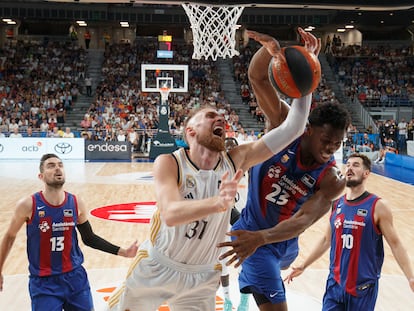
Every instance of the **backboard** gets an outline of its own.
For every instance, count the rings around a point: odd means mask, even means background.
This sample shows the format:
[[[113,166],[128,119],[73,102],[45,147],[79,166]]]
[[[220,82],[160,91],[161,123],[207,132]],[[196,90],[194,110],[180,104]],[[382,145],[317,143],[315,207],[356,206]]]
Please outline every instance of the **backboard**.
[[[188,92],[188,65],[159,64],[141,64],[141,88],[143,92],[160,92],[162,88],[166,87],[170,89],[169,93],[170,92]]]

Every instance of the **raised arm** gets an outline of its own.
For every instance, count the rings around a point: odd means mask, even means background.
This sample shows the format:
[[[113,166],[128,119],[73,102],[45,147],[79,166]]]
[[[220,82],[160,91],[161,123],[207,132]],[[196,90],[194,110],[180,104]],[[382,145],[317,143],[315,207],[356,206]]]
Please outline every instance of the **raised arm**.
[[[252,59],[249,66],[249,79],[256,97],[258,104],[266,116],[270,131],[265,135],[263,140],[259,140],[251,144],[244,144],[236,148],[239,151],[231,152],[231,156],[236,163],[237,167],[246,170],[252,166],[266,160],[274,154],[279,152],[302,134],[305,128],[311,105],[312,98],[310,94],[302,98],[294,99],[290,111],[287,104],[281,101],[277,92],[270,83],[268,75],[268,68],[271,58],[280,51],[280,46],[277,40],[270,36],[252,31],[248,31],[249,36],[264,45],[255,54]],[[310,33],[306,32],[301,28],[297,29],[305,44],[306,49],[318,56],[320,49],[320,40],[315,37]]]
[[[390,247],[393,254],[396,260],[407,279],[410,287],[413,292],[414,290],[414,276],[410,260],[408,256],[407,252],[400,239],[394,227],[393,222],[393,216],[391,210],[385,203],[381,198],[377,203],[374,214],[374,220],[378,225],[382,233]]]
[[[332,201],[342,193],[345,185],[345,181],[337,168],[333,167],[325,176],[321,184],[320,188],[311,198],[306,201],[295,215],[271,228],[263,230],[256,231],[238,230],[230,232],[229,235],[237,237],[234,241],[221,243],[217,246],[222,247],[232,246],[232,249],[223,254],[220,258],[221,260],[229,256],[233,256],[226,264],[230,264],[236,261],[235,267],[237,267],[249,256],[254,253],[257,248],[266,244],[274,243],[287,240],[296,237],[320,218],[329,211]]]
[[[237,168],[241,168],[245,171],[251,167],[268,159],[274,154],[276,154],[281,151],[303,133],[307,122],[311,104],[311,94],[307,95],[308,96],[293,100],[292,105],[287,117],[280,126],[271,130],[260,139],[251,143],[243,144],[232,149],[229,153],[235,163]]]
[[[266,117],[269,130],[280,125],[286,117],[289,109],[288,105],[280,99],[278,92],[274,89],[269,80],[268,71],[269,64],[273,56],[277,55],[280,51],[281,48],[279,42],[274,38],[268,35],[259,33],[254,31],[247,31],[248,36],[262,44],[262,46],[253,56],[250,62],[248,72],[249,80],[260,108]],[[307,50],[317,56],[320,52],[321,44],[320,40],[315,37],[309,32],[304,31],[302,28],[298,28],[298,32],[302,39]]]
[[[228,179],[229,173],[224,173],[220,187],[220,195],[198,200],[185,200],[180,193],[178,183],[178,169],[177,164],[172,155],[166,154],[157,157],[154,163],[154,174],[156,193],[157,206],[165,223],[169,226],[173,226],[191,222],[202,218],[214,213],[220,213],[232,208],[234,204],[234,198],[237,192],[237,185],[243,174],[242,170],[238,170],[232,179]]]
[[[278,93],[272,85],[271,85],[268,74],[268,68],[273,55],[278,54],[281,48],[278,41],[271,36],[252,31],[246,31],[249,37],[261,43],[262,47],[254,54],[249,64],[248,75],[249,81],[255,95],[259,107],[264,113],[269,129],[279,126],[286,117],[289,107],[281,101]]]

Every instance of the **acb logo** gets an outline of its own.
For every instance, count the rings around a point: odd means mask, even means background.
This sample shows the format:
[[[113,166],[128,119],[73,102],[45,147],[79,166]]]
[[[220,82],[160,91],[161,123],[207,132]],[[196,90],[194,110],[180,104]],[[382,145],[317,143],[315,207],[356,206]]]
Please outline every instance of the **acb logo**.
[[[32,146],[23,146],[22,149],[23,152],[37,152],[39,151],[39,147],[35,145],[30,145]]]

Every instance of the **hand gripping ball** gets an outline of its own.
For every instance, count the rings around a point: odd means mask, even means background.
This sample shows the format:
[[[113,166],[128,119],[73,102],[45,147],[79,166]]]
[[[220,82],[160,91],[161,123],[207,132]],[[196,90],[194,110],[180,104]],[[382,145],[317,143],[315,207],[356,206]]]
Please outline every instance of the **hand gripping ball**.
[[[302,46],[289,46],[281,49],[280,53],[273,57],[269,65],[269,78],[271,83],[276,90],[286,96],[293,98],[299,98],[307,95],[314,91],[320,82],[321,76],[321,67],[317,56],[309,52]]]

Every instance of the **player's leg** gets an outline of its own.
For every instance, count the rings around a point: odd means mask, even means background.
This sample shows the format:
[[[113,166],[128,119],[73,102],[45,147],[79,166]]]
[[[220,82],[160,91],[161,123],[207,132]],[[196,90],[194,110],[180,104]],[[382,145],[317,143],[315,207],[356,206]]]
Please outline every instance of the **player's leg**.
[[[35,296],[37,297],[32,298],[31,305],[32,309],[30,310],[35,311],[42,311],[46,310],[55,311],[59,311],[63,310],[63,300],[56,296],[40,295]]]
[[[216,294],[218,287],[218,282],[221,274],[220,270],[211,269],[210,271],[197,272],[193,271],[194,272],[189,271],[188,273],[181,272],[180,283],[181,290],[178,291],[175,298],[168,301],[168,305],[171,311],[187,311],[210,310],[215,310],[216,302]]]
[[[240,292],[240,299],[237,311],[248,311],[249,309],[249,300],[250,294],[248,293],[244,293]],[[236,230],[237,229],[237,225],[235,225],[236,222],[240,217],[240,212],[237,207],[233,207],[231,213],[230,225],[234,225],[232,230]],[[221,263],[224,265],[225,267],[225,263]],[[247,194],[245,193],[244,198]],[[225,308],[226,306],[226,301],[225,303]],[[246,177],[245,175],[243,179]],[[242,201],[245,202],[245,201],[246,200]],[[241,207],[242,208],[245,206]]]
[[[258,306],[260,311],[286,311],[288,310],[286,301],[285,301],[278,303],[274,303],[269,300],[264,294],[260,294],[253,292],[253,296]]]
[[[64,294],[61,289],[59,282],[56,277],[34,277],[30,276],[29,281],[29,291],[31,299],[31,303],[32,311],[42,311],[46,310],[57,311],[61,311],[63,307],[64,299]]]
[[[73,301],[70,297],[63,305],[63,310],[68,311],[89,311],[94,310],[93,302],[90,289],[84,289],[72,295],[73,299]]]
[[[224,299],[224,303],[223,310],[226,311],[231,311],[232,309],[233,304],[230,295],[230,279],[229,270],[226,264],[227,259],[225,259],[221,261],[222,269],[221,278],[220,276],[220,281],[222,288]],[[230,224],[232,225],[240,218],[240,214],[239,210],[235,207],[233,207],[231,211]],[[224,252],[228,250],[223,249],[223,253]],[[246,311],[249,309],[240,309]]]
[[[230,283],[229,279],[230,279],[228,268],[225,263],[226,262],[222,262],[222,271],[220,279],[220,281],[223,293],[224,299],[224,305],[223,310],[226,311],[231,311],[232,309],[232,302],[230,296]]]
[[[345,294],[341,286],[333,279],[332,278],[328,278],[325,291],[323,298],[322,311],[346,311],[345,304]]]
[[[146,295],[142,295],[137,292],[140,288],[130,287],[123,285],[115,291],[108,302],[108,306],[105,310],[115,311],[126,310],[158,310],[159,306],[166,302],[166,299],[162,299],[162,293],[153,288],[145,291]]]
[[[248,311],[249,309],[249,302],[250,294],[246,293],[240,293],[240,301],[238,306],[237,311]]]
[[[61,278],[61,283],[64,287],[66,291],[65,296],[64,311],[89,311],[94,309],[90,286],[88,279],[86,270],[81,266],[70,272],[63,274]]]
[[[375,283],[367,284],[359,287],[357,290],[358,292],[358,297],[353,296],[347,293],[346,311],[357,310],[374,311],[377,299],[378,293],[378,282]]]
[[[253,255],[247,258],[244,262],[239,277],[240,290],[244,293],[253,293],[257,304],[261,310],[286,310],[286,299],[284,283],[281,276],[279,260],[269,248],[263,247],[259,247]]]
[[[108,306],[107,310],[155,310],[172,296],[177,289],[176,277],[173,270],[153,259],[148,252],[144,241],[137,255],[130,267],[125,281],[120,288],[117,289],[108,300]]]
[[[227,259],[221,260],[222,270],[220,279],[223,292],[224,300],[224,308],[223,306],[224,311],[231,311],[232,309],[232,304],[233,306],[230,296],[230,281],[229,270],[226,264]],[[230,224],[233,225],[240,217],[240,213],[237,209],[236,207],[232,207],[231,213]],[[228,251],[225,249],[223,249],[223,252]]]
[[[298,238],[294,238],[294,239],[280,243],[280,246],[284,245],[285,249],[280,259],[280,269],[283,270],[287,270],[297,257],[299,253]]]

